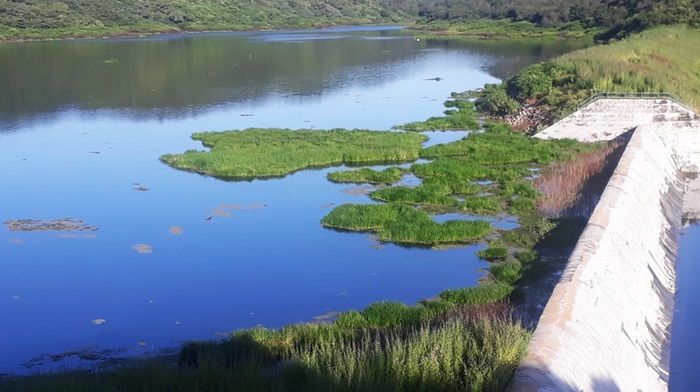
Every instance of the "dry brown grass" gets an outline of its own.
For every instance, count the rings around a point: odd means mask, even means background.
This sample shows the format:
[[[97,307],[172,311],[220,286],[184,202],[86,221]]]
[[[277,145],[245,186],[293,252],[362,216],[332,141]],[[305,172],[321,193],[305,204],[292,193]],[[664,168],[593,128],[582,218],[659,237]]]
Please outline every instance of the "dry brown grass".
[[[546,216],[552,218],[573,215],[588,215],[606,184],[626,144],[626,140],[617,139],[610,142],[602,148],[581,153],[572,160],[554,163],[548,166],[534,182],[534,186],[540,193],[537,203],[538,210]],[[590,193],[594,193],[595,197],[592,204]]]

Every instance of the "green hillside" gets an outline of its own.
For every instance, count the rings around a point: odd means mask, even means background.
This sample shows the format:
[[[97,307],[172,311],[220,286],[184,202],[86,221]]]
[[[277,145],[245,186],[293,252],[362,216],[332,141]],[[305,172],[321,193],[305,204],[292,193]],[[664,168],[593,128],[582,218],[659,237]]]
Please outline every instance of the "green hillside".
[[[518,22],[516,36],[526,26],[529,35],[540,36],[542,28],[548,35],[578,36],[582,32],[599,32],[599,39],[619,38],[658,25],[685,23],[692,26],[700,24],[700,3],[696,0],[582,0],[383,0],[178,0],[0,0],[0,40],[14,39],[98,36],[163,31],[220,30],[238,30],[295,27],[312,27],[339,24],[415,23],[426,30],[451,32],[483,36],[508,35],[508,26],[484,24],[484,20],[493,20]]]
[[[235,30],[289,27],[309,27],[336,24],[392,22],[407,19],[409,14],[398,7],[386,7],[376,0],[292,0],[288,1],[256,0],[105,0],[98,1],[86,0],[0,0],[0,39],[114,35],[132,32],[148,32],[174,30],[205,30],[220,29]]]

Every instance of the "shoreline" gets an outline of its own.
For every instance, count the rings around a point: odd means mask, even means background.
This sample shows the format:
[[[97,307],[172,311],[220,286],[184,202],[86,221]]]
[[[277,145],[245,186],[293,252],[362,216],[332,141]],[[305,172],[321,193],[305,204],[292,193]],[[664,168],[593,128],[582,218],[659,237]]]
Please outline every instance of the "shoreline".
[[[171,34],[188,34],[229,33],[283,32],[288,31],[311,31],[345,27],[352,28],[375,27],[379,29],[383,27],[400,29],[408,29],[411,23],[402,23],[392,24],[380,23],[376,24],[372,23],[351,23],[332,23],[315,25],[311,26],[293,25],[282,25],[268,28],[262,27],[240,28],[222,28],[182,29],[174,27],[150,30],[145,27],[143,30],[131,29],[139,26],[124,26],[123,30],[116,29],[115,31],[110,33],[94,34],[87,32],[83,33],[79,31],[74,35],[67,31],[65,35],[60,34],[56,37],[39,37],[35,38],[27,36],[18,37],[14,38],[0,39],[0,44],[4,44],[32,42],[53,41],[96,40],[104,40],[126,38],[138,38]],[[0,30],[0,38],[2,34]]]
[[[343,23],[325,23],[308,26],[302,25],[282,25],[271,27],[225,27],[181,28],[164,26],[160,28],[150,29],[146,26],[123,26],[115,28],[112,32],[106,31],[101,33],[97,31],[93,33],[85,30],[59,32],[57,36],[33,37],[29,34],[8,38],[2,38],[2,30],[0,30],[0,44],[7,44],[31,42],[89,40],[100,40],[138,38],[171,34],[244,33],[265,33],[311,31],[321,31],[334,28],[376,28],[380,31],[384,28],[402,30],[424,39],[468,39],[486,41],[535,39],[542,40],[594,40],[591,32],[576,33],[535,26],[533,31],[515,32],[504,30],[499,30],[499,26],[515,27],[522,22],[510,21],[503,23],[493,19],[489,28],[477,28],[472,30],[458,31],[449,31],[453,27],[469,26],[472,21],[451,23],[444,28],[432,29],[429,23],[414,21],[396,21],[374,23],[353,22]],[[51,32],[60,30],[47,30]]]

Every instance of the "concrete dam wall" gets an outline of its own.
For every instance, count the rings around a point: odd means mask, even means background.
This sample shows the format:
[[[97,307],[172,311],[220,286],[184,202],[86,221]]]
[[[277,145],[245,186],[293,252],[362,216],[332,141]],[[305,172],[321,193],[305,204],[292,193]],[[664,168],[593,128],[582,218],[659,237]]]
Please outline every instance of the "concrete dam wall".
[[[675,256],[677,244],[677,230],[682,221],[684,184],[680,172],[697,174],[700,170],[700,118],[693,110],[667,97],[613,98],[607,96],[598,98],[535,136],[539,138],[571,138],[586,142],[611,140],[633,129],[632,136],[544,311],[529,347],[528,354],[515,374],[509,388],[514,391],[662,391],[668,389],[669,355],[668,351],[675,285]],[[697,219],[700,215],[700,181],[691,182],[685,195],[685,219]]]
[[[700,146],[696,117],[672,115],[669,122],[660,127],[660,116],[648,116],[650,121],[636,128],[556,287],[541,317],[530,344],[527,355],[516,372],[508,389],[515,391],[663,391],[668,389],[669,356],[668,347],[675,289],[675,257],[677,245],[677,231],[681,223],[684,184],[680,168],[693,172],[700,154],[694,154],[695,146]],[[618,130],[603,136],[590,124],[577,127],[574,120],[573,126],[561,127],[540,137],[572,137],[574,129],[587,130],[576,134],[581,141],[595,132],[595,140],[609,140],[636,125],[616,124]],[[679,138],[686,138],[689,144],[679,146]]]
[[[700,171],[700,116],[689,108],[671,99],[665,98],[650,99],[646,98],[601,98],[594,101],[534,136],[543,139],[556,139],[569,138],[585,142],[608,141],[639,126],[653,128],[671,150],[681,170],[685,172],[696,173]]]

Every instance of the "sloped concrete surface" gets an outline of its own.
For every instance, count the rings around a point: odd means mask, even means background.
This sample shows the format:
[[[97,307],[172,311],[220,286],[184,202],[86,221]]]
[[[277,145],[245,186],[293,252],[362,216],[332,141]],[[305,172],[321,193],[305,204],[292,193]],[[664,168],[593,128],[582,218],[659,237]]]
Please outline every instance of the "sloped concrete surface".
[[[667,391],[669,366],[667,352],[675,288],[675,258],[677,243],[677,230],[681,222],[682,200],[682,180],[671,149],[665,144],[653,124],[638,127],[628,145],[569,261],[568,266],[554,290],[535,331],[525,358],[516,372],[509,387],[509,391],[649,391]]]
[[[669,99],[621,99],[598,99],[535,135],[535,137],[543,139],[557,139],[568,138],[586,142],[608,141],[640,125],[654,128],[665,143],[672,149],[674,157],[678,160],[679,167],[686,172],[698,172],[700,168],[700,117],[692,110],[681,104]]]

